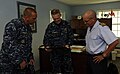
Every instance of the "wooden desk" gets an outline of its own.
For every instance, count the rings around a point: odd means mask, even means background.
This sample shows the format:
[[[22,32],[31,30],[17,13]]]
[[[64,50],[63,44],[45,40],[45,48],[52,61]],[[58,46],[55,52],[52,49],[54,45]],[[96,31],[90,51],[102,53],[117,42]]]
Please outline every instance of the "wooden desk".
[[[79,53],[77,52],[72,52],[72,63],[74,64],[72,64],[74,71],[74,73],[72,74],[86,74],[87,70],[86,69],[86,58],[87,58],[84,52]],[[39,48],[39,52],[40,58],[39,56],[40,62],[40,73],[49,72],[53,71],[52,70],[52,65],[50,63],[49,57],[50,59],[50,53],[45,51],[44,48]]]
[[[86,65],[87,61],[86,57],[87,59],[87,57],[84,52],[78,53],[72,52],[72,62],[73,64],[74,74],[87,74],[87,65],[86,67],[87,63]]]

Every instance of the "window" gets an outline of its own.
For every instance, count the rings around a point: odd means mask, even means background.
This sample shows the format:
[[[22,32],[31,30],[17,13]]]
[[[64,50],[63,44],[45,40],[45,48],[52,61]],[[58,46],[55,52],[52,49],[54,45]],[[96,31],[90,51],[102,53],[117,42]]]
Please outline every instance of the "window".
[[[110,10],[101,10],[97,11],[97,17],[100,18],[112,18],[112,32],[118,37],[120,37],[120,9],[114,9]]]
[[[61,12],[61,17],[64,21],[65,19],[65,12]],[[50,22],[54,21],[53,20],[51,14],[51,10],[50,12]]]

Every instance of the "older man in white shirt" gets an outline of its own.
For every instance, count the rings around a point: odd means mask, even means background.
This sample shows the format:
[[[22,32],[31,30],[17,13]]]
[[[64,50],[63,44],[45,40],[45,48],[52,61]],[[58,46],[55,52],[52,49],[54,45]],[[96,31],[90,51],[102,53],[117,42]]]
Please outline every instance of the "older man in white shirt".
[[[88,68],[90,72],[87,73],[92,74],[107,74],[107,66],[108,60],[107,58],[109,54],[116,46],[119,42],[118,39],[109,28],[107,25],[103,24],[97,20],[96,13],[96,12],[92,10],[89,10],[85,12],[83,16],[83,20],[88,26],[86,37],[86,50],[88,54]]]

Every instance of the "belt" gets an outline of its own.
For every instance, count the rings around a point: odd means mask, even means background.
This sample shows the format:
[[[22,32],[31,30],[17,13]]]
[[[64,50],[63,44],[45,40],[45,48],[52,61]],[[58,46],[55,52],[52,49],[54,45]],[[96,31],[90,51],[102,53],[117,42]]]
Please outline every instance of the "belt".
[[[95,54],[91,54],[87,52],[87,55],[90,56],[96,56],[104,54],[102,53],[104,52],[102,52]]]

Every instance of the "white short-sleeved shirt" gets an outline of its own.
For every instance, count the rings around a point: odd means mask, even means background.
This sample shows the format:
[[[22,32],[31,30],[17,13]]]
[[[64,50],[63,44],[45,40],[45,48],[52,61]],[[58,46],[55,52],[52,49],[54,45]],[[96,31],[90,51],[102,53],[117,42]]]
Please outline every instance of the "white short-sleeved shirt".
[[[114,34],[109,28],[108,26],[101,26],[99,21],[97,21],[91,30],[90,32],[90,27],[88,27],[86,37],[86,51],[91,54],[95,54],[100,53],[105,51],[107,47],[107,45],[111,44],[113,42],[118,39]]]

